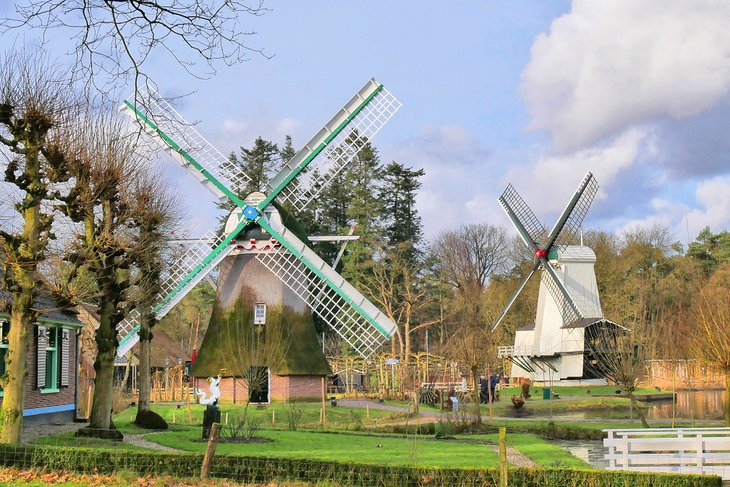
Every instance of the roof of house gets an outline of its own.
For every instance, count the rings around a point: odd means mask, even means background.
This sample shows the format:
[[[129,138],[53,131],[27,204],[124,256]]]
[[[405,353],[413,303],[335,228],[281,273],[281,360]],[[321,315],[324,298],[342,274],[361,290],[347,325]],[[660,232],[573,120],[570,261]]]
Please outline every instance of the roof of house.
[[[51,295],[51,294],[45,291],[41,291],[37,296],[33,308],[40,312],[39,321],[42,322],[64,324],[74,326],[82,326],[83,324],[78,318],[77,314],[71,309],[62,308]],[[5,290],[0,290],[0,301],[4,301],[10,305],[13,301],[13,294]],[[8,314],[0,312],[0,315],[6,315]]]
[[[592,325],[599,323],[604,323],[613,325],[621,328],[626,329],[625,327],[603,317],[590,317],[588,318],[581,318],[569,324],[566,324],[561,328],[570,329],[586,328]]]
[[[151,344],[150,359],[150,366],[156,368],[163,368],[177,365],[180,358],[184,363],[184,361],[190,360],[190,356],[182,346],[174,341],[171,337],[164,332],[153,328],[152,332],[153,336]],[[139,357],[140,341],[132,347],[131,352]]]

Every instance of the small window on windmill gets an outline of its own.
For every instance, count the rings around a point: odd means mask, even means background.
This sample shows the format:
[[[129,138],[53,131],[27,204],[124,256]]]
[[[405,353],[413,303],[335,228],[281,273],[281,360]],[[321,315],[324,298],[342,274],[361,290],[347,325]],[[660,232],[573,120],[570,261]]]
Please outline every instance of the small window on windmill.
[[[254,325],[265,325],[266,319],[266,304],[262,303],[256,303],[254,310]]]

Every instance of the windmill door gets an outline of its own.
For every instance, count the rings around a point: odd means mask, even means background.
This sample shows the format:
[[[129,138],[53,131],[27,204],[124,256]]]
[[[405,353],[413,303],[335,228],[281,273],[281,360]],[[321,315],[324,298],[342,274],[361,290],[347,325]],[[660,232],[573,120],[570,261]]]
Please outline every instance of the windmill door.
[[[249,370],[249,378],[248,382],[249,386],[249,403],[269,404],[270,400],[270,372],[268,367],[251,366]]]

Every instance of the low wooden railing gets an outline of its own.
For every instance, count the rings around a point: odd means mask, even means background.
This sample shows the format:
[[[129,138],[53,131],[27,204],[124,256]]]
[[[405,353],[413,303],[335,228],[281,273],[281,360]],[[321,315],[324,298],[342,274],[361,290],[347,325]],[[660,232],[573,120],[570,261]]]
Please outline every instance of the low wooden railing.
[[[603,442],[608,451],[604,458],[609,461],[608,470],[634,470],[638,471],[712,474],[720,476],[726,480],[730,480],[730,428],[664,428],[642,429],[604,429],[608,436]]]

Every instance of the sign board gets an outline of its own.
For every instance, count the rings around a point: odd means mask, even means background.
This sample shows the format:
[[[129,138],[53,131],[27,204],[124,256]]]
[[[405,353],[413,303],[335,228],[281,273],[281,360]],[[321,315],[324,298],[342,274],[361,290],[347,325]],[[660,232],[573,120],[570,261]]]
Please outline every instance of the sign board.
[[[386,365],[394,365],[399,363],[399,360],[396,358],[389,358],[387,359],[386,360]]]

